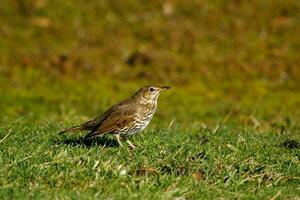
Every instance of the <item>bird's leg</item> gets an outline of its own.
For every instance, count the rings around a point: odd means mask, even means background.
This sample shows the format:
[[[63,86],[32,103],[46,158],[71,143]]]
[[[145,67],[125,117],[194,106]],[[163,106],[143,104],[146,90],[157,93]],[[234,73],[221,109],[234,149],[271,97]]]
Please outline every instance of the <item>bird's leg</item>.
[[[126,141],[130,147],[134,150],[136,147],[136,146],[127,139],[126,140]]]
[[[120,140],[120,136],[121,135],[117,134],[115,135],[118,143],[121,148],[123,146]]]

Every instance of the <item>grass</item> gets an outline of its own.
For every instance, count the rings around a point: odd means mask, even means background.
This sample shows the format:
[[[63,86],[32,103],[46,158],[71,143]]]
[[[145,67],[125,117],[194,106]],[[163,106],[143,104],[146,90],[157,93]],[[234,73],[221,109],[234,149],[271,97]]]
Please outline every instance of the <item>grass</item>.
[[[285,134],[278,136],[273,131],[258,132],[252,129],[231,127],[224,126],[212,128],[191,129],[176,127],[153,127],[149,129],[140,137],[135,137],[134,141],[139,147],[133,152],[127,147],[119,148],[116,143],[109,138],[99,138],[91,142],[85,142],[79,137],[61,137],[56,134],[61,128],[56,123],[49,123],[43,126],[24,124],[11,129],[1,128],[1,135],[8,133],[12,134],[1,144],[1,197],[5,199],[40,198],[46,199],[61,198],[90,198],[137,199],[142,198],[149,199],[192,198],[214,198],[263,199],[270,198],[278,194],[280,198],[299,198],[299,149],[291,149],[280,145],[286,138]]]
[[[291,0],[207,1],[114,1],[2,0],[0,6],[0,199],[180,199],[300,199],[300,120],[299,53],[300,1]],[[143,133],[131,138],[138,147],[134,152],[126,146],[120,148],[110,135],[88,142],[82,141],[83,133],[59,136],[58,132],[65,128],[95,117],[113,104],[129,96],[144,84],[168,84],[173,88],[160,97],[157,112],[149,126]]]

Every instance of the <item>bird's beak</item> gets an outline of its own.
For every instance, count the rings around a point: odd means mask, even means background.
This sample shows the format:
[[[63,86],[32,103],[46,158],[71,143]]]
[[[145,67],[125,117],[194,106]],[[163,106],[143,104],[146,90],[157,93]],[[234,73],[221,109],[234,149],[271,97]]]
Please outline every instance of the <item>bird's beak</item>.
[[[172,87],[168,86],[162,86],[161,88],[160,86],[160,91],[163,91],[168,90]]]

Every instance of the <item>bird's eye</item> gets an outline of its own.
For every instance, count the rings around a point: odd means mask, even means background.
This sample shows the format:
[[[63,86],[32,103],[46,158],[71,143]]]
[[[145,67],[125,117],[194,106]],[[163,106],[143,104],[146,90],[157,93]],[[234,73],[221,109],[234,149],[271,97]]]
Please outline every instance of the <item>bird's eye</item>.
[[[149,90],[151,92],[153,92],[155,89],[152,87],[150,87]]]

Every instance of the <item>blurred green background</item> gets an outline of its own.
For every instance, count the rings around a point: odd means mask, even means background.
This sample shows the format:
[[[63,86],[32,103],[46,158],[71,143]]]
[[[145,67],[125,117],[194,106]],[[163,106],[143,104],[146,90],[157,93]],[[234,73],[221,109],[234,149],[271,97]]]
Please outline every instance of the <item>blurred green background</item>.
[[[300,1],[259,0],[243,1],[239,0],[189,1],[114,1],[6,0],[0,2],[0,25],[1,121],[9,120],[21,117],[37,120],[63,119],[64,112],[72,111],[70,115],[74,118],[79,114],[83,116],[93,116],[119,100],[128,96],[144,84],[170,84],[174,89],[160,102],[165,109],[158,114],[169,119],[175,116],[177,122],[202,124],[207,123],[234,122],[246,124],[257,124],[261,119],[271,124],[275,121],[285,122],[299,117],[300,96],[299,81],[300,75],[299,60],[300,42]]]

